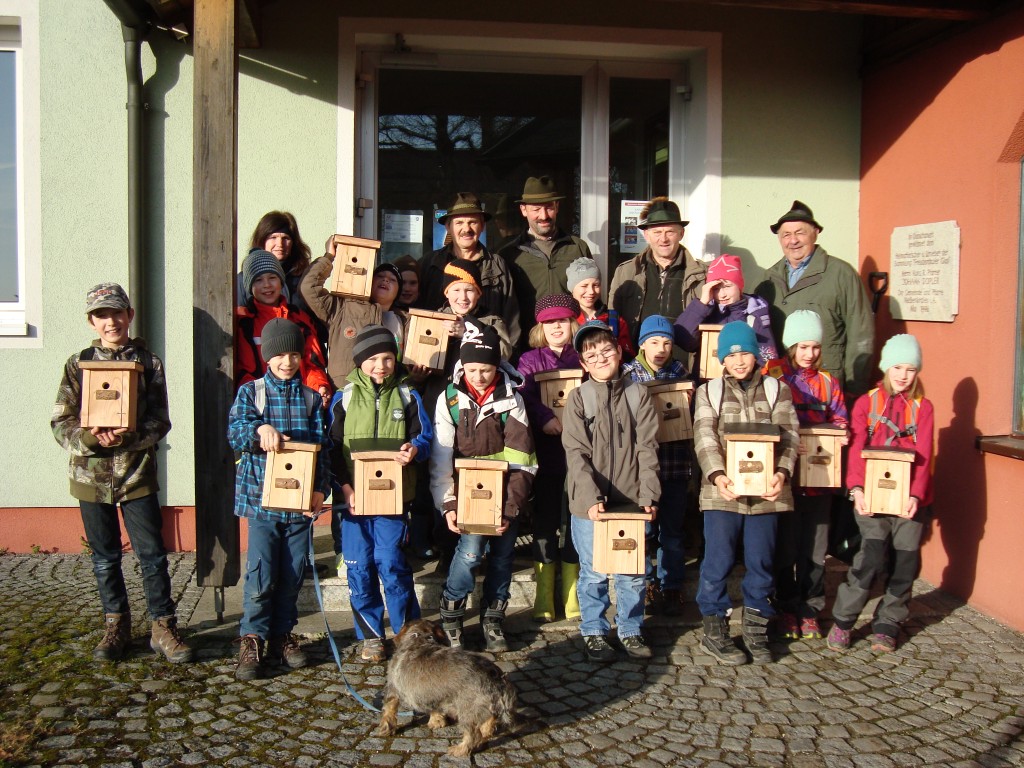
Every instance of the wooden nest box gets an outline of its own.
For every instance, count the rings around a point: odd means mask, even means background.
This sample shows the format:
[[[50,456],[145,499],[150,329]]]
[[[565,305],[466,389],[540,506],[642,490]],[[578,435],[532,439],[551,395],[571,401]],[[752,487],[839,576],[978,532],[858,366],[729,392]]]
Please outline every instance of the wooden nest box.
[[[400,515],[403,513],[403,466],[395,461],[396,451],[353,451],[351,455],[353,466],[355,501],[355,510],[350,512],[354,516]]]
[[[289,441],[281,450],[267,453],[265,474],[262,499],[262,506],[267,509],[292,512],[309,512],[311,509],[317,458],[317,454],[321,449],[320,444]]]
[[[582,383],[583,371],[579,369],[559,369],[537,373],[534,378],[539,384],[541,400],[545,406],[550,409],[560,422],[564,421],[563,415],[569,394]]]
[[[839,488],[842,482],[842,468],[841,464],[842,448],[841,440],[846,434],[846,428],[825,424],[799,428],[800,441],[805,450],[799,457],[799,470],[800,486],[807,488]]]
[[[80,421],[83,428],[123,428],[135,432],[139,390],[139,374],[145,369],[141,363],[132,361],[79,361],[82,374]]]
[[[768,492],[769,483],[775,472],[774,451],[774,444],[780,441],[779,426],[772,424],[748,423],[725,424],[724,430],[727,450],[726,475],[733,483],[732,492],[741,496],[762,496]]]
[[[691,381],[653,381],[646,384],[658,417],[657,443],[661,444],[692,439],[693,435],[692,420],[690,412],[690,403],[694,386]]]
[[[905,511],[910,495],[910,470],[916,454],[912,449],[880,448],[864,448],[861,454],[866,463],[864,491],[867,511],[874,514],[884,514],[905,517]]]
[[[371,295],[373,271],[375,267],[377,252],[381,244],[379,241],[335,234],[334,238],[335,252],[332,272],[327,284],[328,291],[333,294],[355,299],[368,300]]]
[[[504,501],[504,483],[509,464],[505,461],[481,459],[456,459],[454,464],[457,475],[457,525],[461,532],[485,535],[497,535],[496,530],[501,526]]]
[[[451,314],[415,309],[410,309],[405,349],[403,355],[403,362],[406,366],[421,365],[433,371],[443,371],[449,336],[444,323],[454,321],[457,317]]]
[[[594,524],[593,570],[598,573],[638,575],[646,573],[645,526],[653,517],[636,505],[623,505],[619,507],[608,507]]]
[[[722,326],[710,324],[701,324],[697,327],[700,334],[700,355],[699,374],[701,379],[709,379],[721,377],[724,369],[718,358],[718,341]]]

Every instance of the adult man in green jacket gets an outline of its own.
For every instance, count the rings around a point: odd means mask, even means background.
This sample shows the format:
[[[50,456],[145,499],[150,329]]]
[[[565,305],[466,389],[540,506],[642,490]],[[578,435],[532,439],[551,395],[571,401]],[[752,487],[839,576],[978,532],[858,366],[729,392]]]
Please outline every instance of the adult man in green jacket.
[[[870,384],[869,360],[873,350],[874,320],[866,290],[856,270],[849,264],[829,255],[816,241],[822,229],[807,205],[797,200],[769,229],[777,235],[784,257],[767,271],[765,280],[757,287],[756,293],[770,303],[773,334],[782,339],[786,318],[796,310],[809,309],[820,315],[824,331],[822,346],[822,368],[838,379],[848,395],[854,397],[867,391]]]

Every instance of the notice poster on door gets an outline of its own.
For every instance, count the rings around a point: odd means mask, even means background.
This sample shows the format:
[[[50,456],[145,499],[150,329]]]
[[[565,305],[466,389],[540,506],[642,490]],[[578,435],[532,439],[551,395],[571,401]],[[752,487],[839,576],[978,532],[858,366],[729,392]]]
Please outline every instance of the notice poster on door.
[[[894,228],[891,237],[891,272],[890,306],[893,319],[941,322],[952,322],[958,314],[960,231],[954,220]]]
[[[649,202],[645,200],[640,201],[622,200],[620,208],[620,253],[641,253],[646,246],[646,242],[638,226],[641,219],[641,211]]]
[[[423,223],[424,215],[422,211],[393,211],[384,211],[383,232],[383,241],[395,243],[421,243],[423,238]]]

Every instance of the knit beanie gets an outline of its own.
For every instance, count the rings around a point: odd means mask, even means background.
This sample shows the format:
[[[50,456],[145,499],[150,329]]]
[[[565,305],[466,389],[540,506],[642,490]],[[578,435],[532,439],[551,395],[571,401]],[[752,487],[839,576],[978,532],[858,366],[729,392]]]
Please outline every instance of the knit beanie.
[[[539,323],[562,319],[572,319],[578,317],[581,311],[579,305],[569,294],[561,293],[553,293],[538,299],[535,311],[535,318]]]
[[[674,330],[672,325],[666,317],[659,315],[650,315],[645,319],[641,325],[639,337],[639,344],[643,344],[648,339],[654,337],[666,337],[673,341],[674,337]]]
[[[707,273],[707,281],[726,280],[735,284],[742,293],[744,282],[740,257],[731,254],[722,254],[718,259],[714,261],[708,266]]]
[[[295,353],[302,354],[305,347],[305,340],[301,328],[293,322],[283,318],[273,318],[262,329],[260,342],[262,358],[266,362],[278,355],[288,353]]]
[[[597,263],[594,259],[587,257],[579,257],[569,264],[566,270],[567,286],[568,291],[571,293],[577,284],[586,279],[601,279],[601,274],[600,269]]]
[[[270,272],[276,274],[280,278],[283,290],[286,283],[286,276],[280,263],[273,254],[261,248],[251,248],[242,265],[243,282],[246,300],[252,297],[252,285],[260,275]]]
[[[610,326],[602,321],[597,319],[592,319],[580,326],[573,338],[573,346],[577,353],[581,353],[583,343],[587,337],[596,332],[600,331],[604,331],[615,336]]]
[[[500,341],[497,331],[491,326],[481,323],[476,323],[467,319],[465,323],[465,328],[460,347],[460,360],[463,365],[477,363],[498,366],[501,360]]]
[[[400,293],[402,287],[403,281],[401,270],[394,264],[389,262],[385,262],[378,265],[373,271],[373,276],[375,276],[379,273],[384,272],[388,272],[394,276],[397,280]]]
[[[812,310],[796,310],[785,319],[783,335],[783,345],[787,349],[801,342],[816,342],[821,345],[823,339],[823,328],[820,316]]]
[[[444,269],[443,290],[447,289],[449,285],[460,282],[468,283],[472,285],[482,294],[481,286],[482,282],[480,270],[476,262],[464,259],[456,259],[446,264]]]
[[[883,347],[879,364],[880,370],[885,374],[892,366],[903,364],[910,365],[920,371],[923,363],[922,352],[919,342],[912,334],[898,334],[890,338]]]
[[[356,367],[361,367],[362,363],[373,356],[389,351],[397,357],[398,353],[397,343],[394,334],[382,325],[376,324],[371,324],[362,328],[356,336],[352,354]]]
[[[732,353],[747,352],[756,356],[758,352],[758,346],[755,332],[746,322],[734,321],[724,325],[719,335],[717,353],[720,362],[724,362],[725,357]]]

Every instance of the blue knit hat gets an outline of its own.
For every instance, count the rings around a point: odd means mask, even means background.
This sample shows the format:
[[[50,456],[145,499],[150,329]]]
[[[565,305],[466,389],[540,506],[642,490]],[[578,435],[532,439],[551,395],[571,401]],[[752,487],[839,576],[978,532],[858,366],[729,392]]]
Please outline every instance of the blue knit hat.
[[[892,366],[903,364],[911,365],[920,371],[922,367],[922,352],[919,342],[912,334],[898,334],[890,338],[885,344],[882,350],[879,365],[880,370],[885,374]]]
[[[717,353],[720,362],[724,362],[725,357],[732,353],[747,352],[756,356],[758,352],[758,345],[756,335],[753,329],[745,322],[735,321],[727,324],[723,327],[719,335]]]
[[[645,319],[641,325],[639,337],[639,344],[643,344],[648,339],[654,337],[666,337],[674,341],[674,330],[672,325],[666,317],[659,315],[650,315]]]

